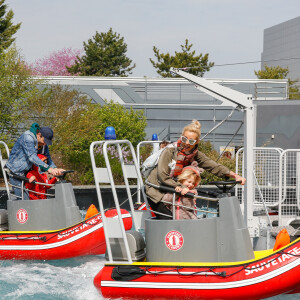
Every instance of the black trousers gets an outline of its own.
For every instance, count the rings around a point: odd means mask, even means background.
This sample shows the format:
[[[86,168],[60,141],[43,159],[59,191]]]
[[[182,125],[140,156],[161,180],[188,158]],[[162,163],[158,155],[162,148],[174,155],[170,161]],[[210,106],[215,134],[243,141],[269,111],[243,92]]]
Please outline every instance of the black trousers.
[[[151,200],[147,197],[148,202],[149,204],[152,209],[153,210],[164,214],[170,216],[170,217],[165,216],[163,215],[157,214],[155,213],[157,219],[166,220],[172,220],[172,212],[166,207],[164,203],[160,201],[161,202],[156,203]]]

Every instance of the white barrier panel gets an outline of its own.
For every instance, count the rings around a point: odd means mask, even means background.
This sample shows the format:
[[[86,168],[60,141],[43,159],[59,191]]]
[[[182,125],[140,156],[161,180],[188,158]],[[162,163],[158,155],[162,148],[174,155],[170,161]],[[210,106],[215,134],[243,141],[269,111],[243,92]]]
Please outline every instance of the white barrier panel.
[[[280,180],[280,187],[281,189],[279,205],[279,225],[281,226],[290,225],[294,221],[300,218],[299,186],[300,182],[300,150],[296,149],[289,149],[284,151],[281,155],[281,160],[280,171],[281,175]]]
[[[256,178],[253,188],[254,189],[254,193],[253,206],[263,206],[263,201],[269,207],[273,207],[278,206],[279,198],[279,190],[280,192],[279,183],[280,174],[279,172],[280,160],[280,156],[283,150],[279,148],[274,148],[254,147],[254,174]],[[243,148],[240,148],[236,155],[236,173],[244,175],[244,167]],[[236,186],[236,194],[242,203],[244,201],[243,196],[243,191],[244,187],[240,186]]]

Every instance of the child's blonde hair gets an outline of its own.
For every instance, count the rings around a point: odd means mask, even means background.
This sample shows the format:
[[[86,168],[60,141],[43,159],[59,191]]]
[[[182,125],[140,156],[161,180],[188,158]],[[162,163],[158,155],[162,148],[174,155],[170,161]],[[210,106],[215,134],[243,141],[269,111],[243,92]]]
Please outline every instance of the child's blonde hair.
[[[181,174],[177,177],[179,182],[182,183],[182,181],[189,179],[190,177],[194,177],[193,178],[195,185],[195,186],[199,185],[200,181],[201,183],[201,179],[200,175],[196,174],[193,170],[189,169],[185,169]]]
[[[197,139],[199,139],[201,134],[201,126],[200,122],[194,119],[191,123],[187,125],[183,128],[182,134],[183,136],[186,131],[189,131],[193,132],[197,134]]]

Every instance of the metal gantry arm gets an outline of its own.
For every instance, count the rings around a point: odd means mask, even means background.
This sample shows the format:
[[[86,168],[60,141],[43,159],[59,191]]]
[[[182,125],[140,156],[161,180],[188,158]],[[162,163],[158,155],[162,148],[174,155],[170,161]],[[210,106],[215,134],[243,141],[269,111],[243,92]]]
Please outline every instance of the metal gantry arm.
[[[195,87],[205,93],[221,101],[225,104],[229,106],[237,107],[243,111],[244,115],[244,137],[245,171],[245,175],[247,182],[245,186],[244,217],[245,222],[248,227],[252,237],[257,236],[259,232],[255,226],[253,216],[253,208],[252,204],[254,195],[253,191],[254,185],[253,173],[254,165],[254,154],[253,149],[256,144],[256,107],[253,102],[252,96],[231,89],[197,76],[188,73],[180,69],[171,68],[171,72],[182,77],[195,84]]]
[[[170,71],[182,77],[195,84],[195,87],[205,93],[223,102],[224,102],[230,106],[234,103],[239,107],[244,109],[247,108],[252,109],[253,107],[252,95],[248,95],[234,90],[208,80],[188,73],[179,69],[171,68]]]

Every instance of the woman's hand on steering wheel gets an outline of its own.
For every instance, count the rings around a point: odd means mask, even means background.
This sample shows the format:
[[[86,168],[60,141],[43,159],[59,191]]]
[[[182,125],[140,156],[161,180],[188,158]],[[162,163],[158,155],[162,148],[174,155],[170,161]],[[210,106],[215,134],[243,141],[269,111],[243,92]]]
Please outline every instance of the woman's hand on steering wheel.
[[[242,185],[244,185],[246,183],[246,179],[238,174],[234,173],[235,172],[230,171],[229,176],[234,179],[234,180],[238,182]]]
[[[245,185],[246,181],[246,179],[238,174],[236,174],[234,178],[236,180],[234,181],[240,182],[241,185]]]

